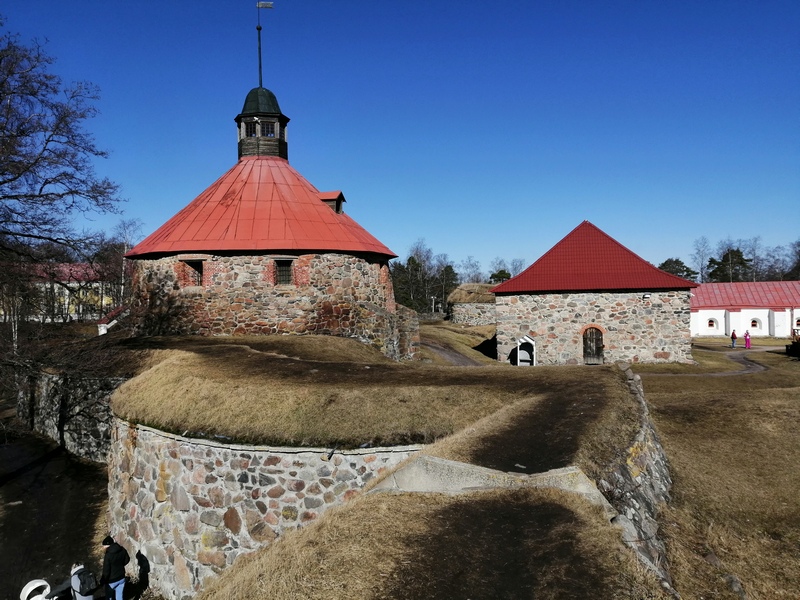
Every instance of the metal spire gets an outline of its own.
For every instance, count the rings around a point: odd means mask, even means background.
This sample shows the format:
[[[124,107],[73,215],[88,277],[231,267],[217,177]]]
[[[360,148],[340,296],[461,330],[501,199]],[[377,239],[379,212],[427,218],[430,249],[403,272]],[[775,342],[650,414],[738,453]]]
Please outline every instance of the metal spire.
[[[259,67],[259,88],[263,87],[262,70],[262,56],[261,33],[262,28],[260,22],[260,9],[265,8],[269,9],[273,8],[273,2],[257,2],[257,6],[258,22],[257,26],[258,38],[258,53],[259,61],[258,59]]]

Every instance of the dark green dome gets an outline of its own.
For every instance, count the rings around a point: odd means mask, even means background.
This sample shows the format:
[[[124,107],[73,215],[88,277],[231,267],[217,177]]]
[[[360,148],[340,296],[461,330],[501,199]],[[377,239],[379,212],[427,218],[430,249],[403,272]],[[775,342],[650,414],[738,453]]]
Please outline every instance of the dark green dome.
[[[248,115],[263,114],[280,115],[281,113],[276,96],[268,89],[262,87],[258,87],[252,89],[247,95],[241,112],[241,116]]]

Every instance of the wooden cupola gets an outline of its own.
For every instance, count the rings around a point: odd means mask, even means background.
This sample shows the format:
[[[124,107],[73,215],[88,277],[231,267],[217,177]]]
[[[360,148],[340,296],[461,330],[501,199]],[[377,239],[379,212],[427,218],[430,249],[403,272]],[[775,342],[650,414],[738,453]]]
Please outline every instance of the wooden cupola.
[[[259,86],[248,93],[241,112],[235,119],[238,129],[238,157],[249,156],[276,156],[288,160],[288,149],[286,131],[286,127],[290,119],[281,112],[276,97],[270,90]]]

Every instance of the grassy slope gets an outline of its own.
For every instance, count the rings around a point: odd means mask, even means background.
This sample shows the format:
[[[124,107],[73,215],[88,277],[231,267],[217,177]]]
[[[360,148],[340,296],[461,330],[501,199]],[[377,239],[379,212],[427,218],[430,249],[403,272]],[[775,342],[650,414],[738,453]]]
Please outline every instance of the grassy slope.
[[[358,342],[336,338],[286,336],[273,338],[154,339],[137,341],[136,351],[142,354],[144,343],[152,349],[142,373],[119,388],[111,402],[117,415],[174,432],[196,435],[221,435],[235,440],[266,444],[356,447],[369,442],[374,445],[431,442],[454,433],[507,406],[525,401],[528,413],[540,423],[557,420],[572,434],[558,438],[564,443],[544,444],[546,431],[529,450],[539,455],[537,464],[552,464],[554,452],[561,452],[560,462],[572,460],[579,447],[580,432],[615,406],[605,402],[609,396],[620,397],[619,378],[610,368],[597,369],[595,379],[587,381],[581,368],[522,369],[496,364],[479,367],[445,367],[415,363],[392,363]],[[500,457],[501,440],[494,444]]]
[[[652,414],[669,457],[674,480],[673,501],[664,518],[676,586],[687,598],[739,598],[722,578],[735,575],[751,599],[800,598],[800,513],[797,500],[800,489],[800,472],[796,469],[800,456],[800,363],[779,352],[750,352],[749,358],[769,367],[767,371],[739,376],[717,377],[662,377],[644,374],[644,386]]]
[[[567,498],[494,492],[478,497],[364,496],[322,517],[316,524],[288,534],[271,548],[244,558],[200,597],[204,599],[251,597],[336,598],[488,597],[539,598],[589,597],[580,585],[591,584],[593,598],[656,598],[658,588],[627,554],[618,552],[617,532],[592,516],[592,509]],[[727,359],[723,340],[698,340],[694,349],[698,365],[637,366],[674,475],[674,500],[663,516],[675,585],[684,598],[739,598],[724,578],[740,580],[750,599],[795,598],[800,594],[800,512],[795,499],[800,485],[794,466],[800,458],[797,399],[800,395],[800,364],[779,354],[751,353],[752,358],[771,367],[764,373],[718,377],[710,373],[739,371],[743,367]],[[246,383],[255,372],[268,373],[281,388],[316,381],[325,392],[296,415],[338,412],[346,420],[368,408],[395,415],[376,428],[375,413],[341,436],[356,442],[366,435],[381,439],[393,427],[404,437],[431,439],[456,431],[428,449],[432,454],[491,466],[501,452],[520,441],[512,435],[523,421],[541,421],[542,430],[530,430],[529,458],[552,445],[549,461],[558,462],[559,452],[591,473],[617,451],[630,426],[624,401],[606,402],[607,398],[621,398],[613,377],[602,378],[602,395],[579,386],[590,369],[516,369],[495,365],[478,369],[391,364],[361,346],[358,357],[349,356],[348,341],[323,339],[318,347],[305,338],[272,339],[258,343],[234,337],[234,344],[252,347],[233,350],[236,366],[219,367],[233,340],[217,340],[197,345],[197,340],[151,340],[159,349],[158,360],[176,357],[175,348],[192,355],[186,371],[213,380],[216,369]],[[430,334],[433,342],[458,349],[458,332],[451,329]],[[480,336],[469,330],[459,344],[466,354]],[[294,356],[293,361],[259,358],[265,352]],[[584,421],[569,420],[588,407],[592,417]],[[579,441],[563,442],[577,426]],[[130,398],[116,399],[129,409],[137,405]],[[604,371],[591,368],[592,381]],[[381,381],[378,390],[370,386],[375,377]],[[557,434],[544,437],[552,426]],[[325,362],[333,354],[339,362]]]
[[[166,339],[138,340],[134,350],[144,356],[142,374],[121,388],[113,400],[117,413],[167,429],[196,428],[255,441],[282,443],[314,443],[443,440],[427,449],[433,454],[504,470],[535,472],[577,463],[591,473],[612,460],[633,437],[637,424],[636,409],[617,368],[597,367],[589,379],[582,368],[520,369],[491,362],[483,367],[441,367],[430,364],[393,364],[353,341],[330,338]],[[460,598],[581,597],[591,590],[596,598],[652,598],[659,586],[620,545],[619,532],[603,520],[596,509],[568,495],[533,491],[480,493],[470,497],[391,495],[366,496],[320,519],[318,524],[285,535],[280,543],[241,562],[224,577],[210,597],[259,597],[326,598],[398,598],[441,597]],[[437,344],[466,351],[486,338],[471,328],[461,334],[438,327],[434,333]],[[287,555],[296,568],[286,568]]]

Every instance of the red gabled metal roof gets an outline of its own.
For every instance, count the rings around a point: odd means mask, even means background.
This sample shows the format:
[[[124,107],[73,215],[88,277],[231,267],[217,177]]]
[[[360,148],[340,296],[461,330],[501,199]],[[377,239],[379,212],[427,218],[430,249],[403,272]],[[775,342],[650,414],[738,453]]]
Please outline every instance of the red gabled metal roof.
[[[323,200],[339,198],[342,192],[320,192],[282,158],[271,156],[246,156],[183,209],[125,255],[133,258],[187,252],[263,252],[298,251],[368,253],[393,258],[397,256],[346,214],[336,212]]]
[[[690,304],[693,311],[704,309],[731,309],[762,308],[781,309],[785,308],[800,307],[800,281],[777,281],[769,282],[703,283],[695,290]]]
[[[698,284],[660,270],[619,243],[588,221],[584,221],[523,272],[490,290],[494,294],[569,291],[648,290],[674,290],[695,288]]]

